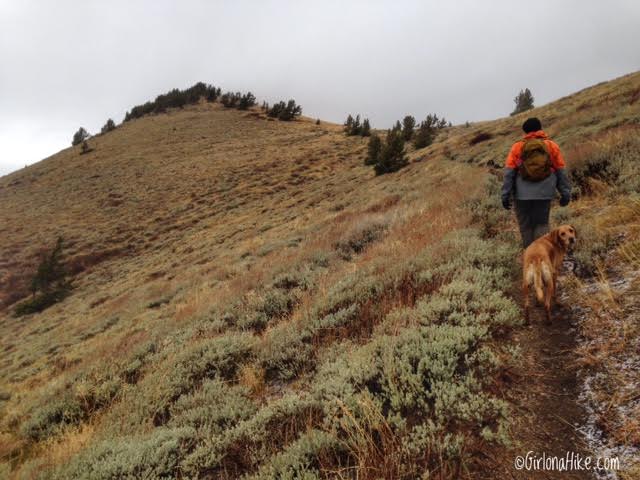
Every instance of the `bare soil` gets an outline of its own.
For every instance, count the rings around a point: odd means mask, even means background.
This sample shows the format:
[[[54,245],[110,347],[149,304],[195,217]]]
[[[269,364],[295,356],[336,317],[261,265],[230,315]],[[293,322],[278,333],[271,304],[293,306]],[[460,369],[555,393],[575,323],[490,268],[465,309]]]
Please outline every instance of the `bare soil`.
[[[592,455],[577,428],[585,424],[586,412],[579,402],[578,367],[576,363],[576,328],[569,309],[556,302],[551,326],[547,324],[543,307],[539,305],[532,308],[530,324],[513,333],[512,341],[521,348],[523,362],[513,377],[513,384],[508,393],[509,399],[514,406],[514,421],[511,433],[514,440],[513,448],[506,450],[496,458],[491,459],[494,467],[489,478],[502,479],[595,479],[593,472],[582,470],[565,471],[517,470],[514,465],[517,456],[525,456],[529,451],[534,457],[551,456],[564,458],[573,452],[584,457]],[[523,305],[519,282],[513,287],[513,296]],[[559,288],[562,289],[562,276],[559,281]]]

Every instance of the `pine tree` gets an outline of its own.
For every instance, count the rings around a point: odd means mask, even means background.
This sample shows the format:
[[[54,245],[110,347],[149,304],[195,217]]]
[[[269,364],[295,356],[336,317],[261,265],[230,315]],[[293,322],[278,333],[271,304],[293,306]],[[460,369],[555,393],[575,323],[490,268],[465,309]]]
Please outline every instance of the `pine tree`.
[[[379,159],[382,149],[382,139],[376,134],[372,134],[369,139],[367,156],[365,159],[365,165],[374,165],[378,163]]]
[[[406,156],[404,137],[403,139],[401,128],[394,128],[388,132],[385,144],[378,158],[378,162],[375,164],[374,168],[377,175],[394,172],[400,169],[408,164],[408,160]]]
[[[354,119],[350,113],[343,125],[344,127],[343,129],[346,135],[351,135],[352,127],[353,129]]]
[[[405,141],[409,141],[412,137],[414,132],[415,124],[416,126],[416,121],[414,117],[410,115],[404,117],[402,124],[402,134]]]
[[[431,144],[435,138],[439,130],[445,128],[450,124],[443,118],[438,118],[438,116],[434,114],[429,114],[420,124],[413,137],[413,143],[415,148],[418,149],[423,148]]]
[[[361,133],[361,128],[360,115],[358,114],[355,119],[351,130],[350,135],[360,135]]]
[[[63,237],[59,237],[54,248],[48,253],[43,254],[41,261],[31,283],[31,291],[34,296],[39,291],[45,294],[56,288],[67,286],[66,275],[66,271],[62,262],[62,253],[64,245]]]
[[[40,263],[31,281],[31,288],[32,298],[19,304],[14,311],[15,316],[20,316],[42,311],[51,305],[64,299],[68,294],[71,288],[70,282],[67,279],[67,273],[62,260],[64,243],[62,237],[59,237],[54,248],[50,251],[42,254]]]
[[[256,101],[256,97],[250,92],[245,93],[247,94],[241,96],[238,103],[238,107],[237,108],[241,110],[246,110],[251,107],[255,105]]]
[[[526,89],[520,91],[518,95],[514,98],[515,108],[511,115],[515,115],[517,114],[534,108],[534,98],[531,92],[528,88],[524,88]]]
[[[281,101],[275,104],[269,109],[267,113],[269,117],[278,118],[279,120],[288,121],[294,120],[298,116],[300,116],[302,112],[302,107],[296,104],[295,100],[291,99],[285,105],[285,101]]]
[[[371,135],[371,130],[370,123],[368,118],[365,118],[363,121],[360,133],[361,136],[366,137]]]
[[[76,145],[80,144],[89,137],[89,133],[82,127],[80,127],[78,131],[73,135],[72,144],[72,146],[76,146]]]
[[[117,128],[114,121],[110,118],[109,118],[101,130],[101,134],[105,134]]]

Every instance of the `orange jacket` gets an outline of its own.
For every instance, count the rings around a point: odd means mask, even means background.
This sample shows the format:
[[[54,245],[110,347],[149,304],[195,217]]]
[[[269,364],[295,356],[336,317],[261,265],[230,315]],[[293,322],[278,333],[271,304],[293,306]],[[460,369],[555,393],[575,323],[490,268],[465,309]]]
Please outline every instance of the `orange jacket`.
[[[523,140],[516,142],[512,147],[507,157],[505,165],[506,168],[515,169],[519,166],[524,140],[532,138],[539,138],[544,139],[553,167],[555,171],[565,168],[565,162],[559,147],[556,143],[549,139],[543,130],[538,130],[540,131],[531,132],[524,136]]]

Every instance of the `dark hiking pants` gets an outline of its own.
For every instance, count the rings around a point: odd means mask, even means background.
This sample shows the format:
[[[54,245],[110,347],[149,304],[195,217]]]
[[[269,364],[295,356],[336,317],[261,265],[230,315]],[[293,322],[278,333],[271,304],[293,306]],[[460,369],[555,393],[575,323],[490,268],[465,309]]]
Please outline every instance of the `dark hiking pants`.
[[[527,248],[534,240],[549,232],[549,219],[551,200],[515,200],[515,211],[522,239],[523,248]]]

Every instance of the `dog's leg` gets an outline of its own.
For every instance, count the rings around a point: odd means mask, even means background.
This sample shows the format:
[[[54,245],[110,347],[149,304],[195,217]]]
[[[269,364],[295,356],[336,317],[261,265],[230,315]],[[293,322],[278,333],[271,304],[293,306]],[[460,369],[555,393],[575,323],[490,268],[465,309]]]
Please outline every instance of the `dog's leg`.
[[[529,313],[530,308],[529,287],[529,281],[525,272],[522,285],[522,290],[524,301],[524,324],[529,326],[530,322],[530,311]]]
[[[544,300],[544,304],[546,312],[546,318],[547,324],[552,324],[551,313],[551,304],[553,297],[554,293],[555,275],[551,271],[548,264],[544,263],[541,264],[542,276],[545,285]]]
[[[552,277],[546,286],[545,293],[545,306],[547,322],[548,324],[552,324],[551,312],[553,296],[554,296],[554,282]]]

